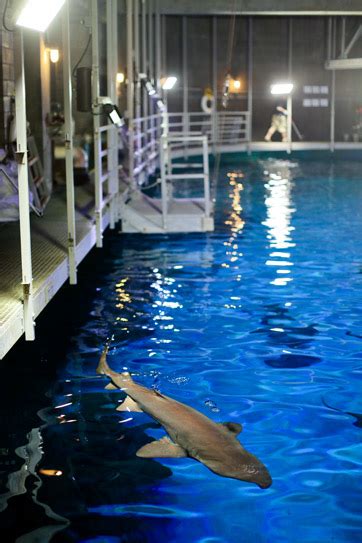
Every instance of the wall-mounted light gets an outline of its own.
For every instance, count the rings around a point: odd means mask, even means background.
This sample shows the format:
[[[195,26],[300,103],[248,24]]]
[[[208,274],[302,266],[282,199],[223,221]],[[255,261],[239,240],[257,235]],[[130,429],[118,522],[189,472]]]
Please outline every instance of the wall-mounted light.
[[[102,107],[103,113],[107,115],[111,122],[118,127],[122,127],[125,123],[123,118],[118,108],[112,101],[110,98],[111,97],[103,96],[99,98],[99,103]]]
[[[293,83],[289,82],[285,82],[283,83],[279,83],[271,85],[270,92],[274,95],[287,95],[291,93],[293,89]]]
[[[177,77],[173,76],[167,76],[169,77],[162,78],[161,81],[161,86],[163,90],[172,90],[175,85],[177,81]]]
[[[118,72],[120,73],[117,73],[116,79],[117,83],[121,84],[124,83],[125,79],[125,77],[124,73]]]
[[[59,60],[60,56],[59,49],[54,48],[50,48],[49,50],[49,54],[50,60],[52,63],[57,63]]]
[[[15,4],[15,8],[18,15],[16,19],[16,25],[19,26],[28,28],[42,32],[44,32],[58,13],[64,4],[66,0],[22,0],[24,1],[19,1]]]

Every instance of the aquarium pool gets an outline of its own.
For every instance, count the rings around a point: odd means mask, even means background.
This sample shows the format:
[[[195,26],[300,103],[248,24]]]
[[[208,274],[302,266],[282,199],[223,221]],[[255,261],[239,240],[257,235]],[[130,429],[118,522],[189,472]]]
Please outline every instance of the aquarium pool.
[[[217,189],[216,229],[213,234],[150,236],[108,234],[105,251],[93,253],[80,270],[80,286],[59,297],[40,323],[38,333],[44,332],[31,360],[18,360],[25,346],[18,346],[12,354],[15,369],[5,368],[3,401],[17,412],[2,424],[3,462],[0,519],[4,530],[21,543],[36,541],[100,543],[292,543],[357,542],[361,533],[361,443],[362,421],[361,390],[362,344],[362,175],[357,161],[254,159],[222,166]],[[125,414],[114,411],[123,394],[104,390],[105,380],[94,377],[99,354],[107,337],[113,337],[108,361],[116,370],[129,369],[136,380],[200,410],[215,421],[234,421],[244,425],[239,440],[266,464],[274,480],[268,490],[213,474],[205,466],[190,459],[147,460],[135,457],[135,451],[151,437],[162,438],[163,430],[144,414]]]

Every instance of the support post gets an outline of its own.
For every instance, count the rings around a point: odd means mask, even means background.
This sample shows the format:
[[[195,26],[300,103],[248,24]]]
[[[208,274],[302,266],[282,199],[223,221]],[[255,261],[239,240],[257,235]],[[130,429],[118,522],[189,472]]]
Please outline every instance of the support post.
[[[19,205],[21,256],[23,295],[24,325],[25,337],[27,341],[35,340],[33,300],[33,289],[30,222],[29,209],[28,159],[27,154],[26,105],[24,59],[23,32],[19,29],[15,49],[15,70],[16,92],[16,132],[17,136],[16,149],[16,154],[18,166],[18,181]]]
[[[128,123],[129,145],[129,181],[133,188],[135,184],[134,173],[134,78],[133,61],[134,57],[133,52],[133,0],[127,0],[127,74],[128,78],[127,93],[127,111]]]
[[[202,140],[203,150],[203,158],[204,180],[204,186],[205,208],[205,218],[209,219],[211,210],[210,209],[210,185],[209,166],[208,145],[208,141],[207,136],[204,136]]]
[[[248,136],[247,151],[250,156],[251,153],[252,132],[253,114],[253,20],[251,16],[248,19]]]
[[[213,154],[216,155],[216,149],[218,137],[218,120],[217,116],[218,114],[217,109],[218,93],[217,82],[218,78],[217,69],[217,17],[213,15],[212,20],[212,79],[213,99],[214,97],[212,108],[212,132],[213,150]]]
[[[292,93],[289,93],[287,101],[287,109],[288,113],[287,118],[287,132],[288,144],[287,153],[290,154],[292,150],[292,117],[293,113],[292,108]],[[293,30],[292,23],[293,25],[291,16],[288,20],[288,78],[290,82],[292,79],[292,49],[293,39],[292,32]]]
[[[113,104],[117,104],[117,87],[116,78],[118,66],[117,55],[117,4],[115,0],[108,0],[106,5],[107,15],[107,95],[110,97]],[[108,192],[110,196],[110,228],[114,230],[117,217],[116,206],[116,196],[118,192],[118,151],[117,147],[118,129],[114,124],[108,131],[107,138],[108,155],[107,157],[108,179]]]
[[[156,2],[156,11],[155,16],[156,18],[155,23],[156,45],[156,87],[157,91],[161,96],[161,82],[160,84],[161,76],[161,23],[160,8],[160,4],[159,0],[155,0]]]
[[[75,214],[74,178],[73,159],[73,134],[72,111],[72,79],[71,68],[70,45],[69,3],[69,0],[66,0],[63,10],[63,77],[64,99],[65,156],[66,170],[66,189],[67,211],[68,247],[69,274],[70,284],[75,285],[77,281],[76,256],[76,237]]]
[[[336,77],[336,71],[332,69],[331,74],[331,89],[330,112],[330,152],[334,152],[335,148],[335,99]],[[335,24],[335,20],[330,17],[329,20],[330,46],[330,53],[333,58],[335,58],[336,40]]]
[[[52,143],[50,138],[46,121],[46,115],[51,111],[51,95],[50,82],[51,76],[49,55],[46,49],[44,35],[40,35],[40,66],[41,88],[42,123],[42,135],[43,157],[43,164],[44,176],[49,186],[53,186],[52,159]]]
[[[99,249],[103,244],[102,226],[103,220],[103,200],[102,175],[101,144],[100,124],[99,87],[99,39],[98,16],[98,0],[92,0],[92,88],[93,110],[94,140],[94,174],[95,196],[95,210],[96,232],[96,245]]]
[[[154,82],[154,77],[155,73],[154,68],[154,21],[153,10],[154,0],[149,0],[148,11],[148,40],[149,58],[148,75],[151,81]],[[153,158],[150,169],[152,174],[156,168],[156,145],[155,140],[156,122],[153,116],[154,114],[154,104],[152,99],[149,95],[148,99],[149,109],[149,113],[152,117],[150,120],[150,127],[149,140],[151,144],[150,147],[151,154]]]
[[[182,128],[184,133],[187,134],[189,131],[189,124],[188,101],[188,67],[187,56],[188,52],[187,45],[187,20],[186,16],[182,16],[182,68],[183,90],[183,113],[182,117],[183,119]],[[185,144],[184,150],[187,158],[187,147]]]

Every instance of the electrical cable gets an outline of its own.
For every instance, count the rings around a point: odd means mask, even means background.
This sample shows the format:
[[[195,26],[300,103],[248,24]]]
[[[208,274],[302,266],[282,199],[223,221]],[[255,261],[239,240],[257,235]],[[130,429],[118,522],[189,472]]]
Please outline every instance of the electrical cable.
[[[82,54],[77,63],[73,69],[72,74],[74,78],[76,75],[76,71],[79,66],[83,60],[87,52],[91,42],[92,36],[90,32],[89,37],[86,46]]]
[[[233,14],[231,18],[228,44],[227,61],[227,70],[224,83],[222,102],[223,107],[226,108],[228,103],[232,58],[235,38],[236,16],[236,0],[234,0],[233,7]],[[212,199],[216,200],[217,184],[221,161],[221,150],[216,155],[212,179],[211,194]],[[221,117],[221,124],[219,132],[221,135],[221,141],[216,143],[222,144],[222,140],[224,129],[225,117]],[[215,103],[215,113],[217,113],[217,100]]]
[[[3,14],[2,23],[5,30],[9,32],[14,32],[14,29],[10,29],[6,24],[6,16],[9,5],[9,0],[6,0],[4,9]]]

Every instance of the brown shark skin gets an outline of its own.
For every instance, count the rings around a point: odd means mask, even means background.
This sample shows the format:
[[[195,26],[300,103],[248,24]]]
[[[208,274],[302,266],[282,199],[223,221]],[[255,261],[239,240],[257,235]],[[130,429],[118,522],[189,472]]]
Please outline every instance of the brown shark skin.
[[[196,410],[173,399],[146,388],[134,382],[129,374],[125,373],[121,374],[113,371],[108,365],[106,360],[107,348],[102,354],[96,373],[107,375],[117,387],[121,389],[139,405],[139,407],[162,425],[173,442],[178,445],[185,451],[186,455],[204,464],[212,471],[219,475],[257,484],[261,488],[268,488],[272,483],[271,477],[266,467],[253,455],[246,450],[236,438],[235,434],[220,424],[216,423]]]

